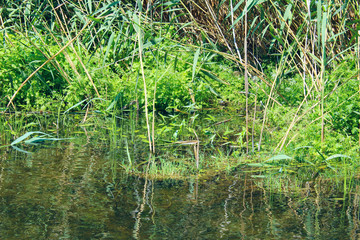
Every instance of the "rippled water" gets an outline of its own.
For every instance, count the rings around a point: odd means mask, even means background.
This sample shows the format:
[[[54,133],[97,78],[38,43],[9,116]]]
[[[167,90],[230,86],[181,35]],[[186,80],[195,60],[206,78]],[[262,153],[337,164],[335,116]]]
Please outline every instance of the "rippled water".
[[[204,180],[193,179],[186,181],[158,181],[127,175],[116,164],[120,159],[104,148],[72,142],[33,147],[31,155],[14,150],[2,151],[0,157],[0,239],[357,239],[360,235],[359,209],[360,189],[354,186],[354,192],[346,196],[346,200],[341,199],[342,193],[334,191],[331,184],[323,182],[311,182],[307,189],[303,187],[296,193],[280,193],[260,188],[259,180],[253,179],[240,168],[227,176],[220,174]]]

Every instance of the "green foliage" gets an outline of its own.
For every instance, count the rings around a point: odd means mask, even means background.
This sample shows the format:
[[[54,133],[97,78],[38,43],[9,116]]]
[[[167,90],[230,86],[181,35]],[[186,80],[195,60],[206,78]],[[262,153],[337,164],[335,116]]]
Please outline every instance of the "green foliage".
[[[5,106],[15,92],[29,75],[48,59],[37,49],[30,46],[29,40],[18,35],[8,35],[7,41],[0,48],[0,57],[2,60],[0,63],[0,77],[1,81],[0,96],[0,106]],[[64,86],[66,86],[66,82],[57,69],[53,65],[49,64],[43,68],[31,79],[27,82],[23,88],[17,95],[15,99],[15,104],[18,106],[23,106],[27,108],[34,107],[41,109],[50,107],[49,102],[59,99],[63,92]],[[42,48],[42,52],[55,52],[58,48],[55,44],[50,44]],[[60,63],[64,63],[64,58],[60,56],[61,57],[57,58]]]
[[[207,61],[205,53],[201,55],[194,80],[192,78],[191,64],[193,57],[193,53],[190,49],[186,51],[175,46],[172,46],[167,43],[162,43],[156,46],[156,54],[150,51],[145,54],[145,76],[147,84],[149,102],[153,101],[155,86],[156,84],[156,93],[155,108],[160,111],[164,111],[173,108],[180,109],[192,105],[191,93],[193,94],[196,104],[195,108],[202,108],[217,105],[219,100],[222,98],[238,103],[242,100],[238,91],[241,87],[243,80],[236,76],[231,68],[227,66],[225,62],[216,62]],[[115,66],[115,70],[120,77],[119,91],[122,95],[126,102],[134,101],[137,95],[140,100],[140,106],[144,106],[142,83],[140,65],[139,61],[135,61],[130,69],[118,64]]]
[[[329,123],[331,124],[331,128],[340,133],[345,135],[354,136],[358,135],[359,131],[359,114],[360,110],[359,99],[360,94],[358,93],[359,87],[359,82],[357,79],[356,63],[357,59],[348,55],[343,62],[336,63],[336,69],[329,74],[329,82],[328,91],[332,91],[338,84],[339,88],[330,96],[325,109],[330,111],[329,116]]]
[[[103,67],[98,64],[101,60],[100,53],[97,52],[90,57],[87,57],[84,53],[84,59],[89,58],[85,67],[88,71],[100,95],[100,97],[104,101],[98,101],[91,106],[95,109],[104,110],[108,105],[110,100],[113,100],[121,88],[121,82],[118,75],[112,71],[111,67],[105,66]],[[88,76],[81,65],[79,61],[73,56],[74,60],[73,60],[80,75],[75,78],[70,85],[67,86],[64,91],[65,95],[64,100],[69,107],[85,99],[92,100],[90,99],[98,98],[97,94]]]

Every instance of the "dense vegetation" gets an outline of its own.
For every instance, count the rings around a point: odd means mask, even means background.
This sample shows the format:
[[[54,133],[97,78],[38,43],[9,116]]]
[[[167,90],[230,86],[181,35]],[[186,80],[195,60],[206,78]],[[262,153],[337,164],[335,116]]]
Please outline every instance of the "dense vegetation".
[[[155,152],[156,139],[160,139],[161,131],[156,131],[152,120],[169,113],[194,114],[193,119],[204,110],[225,108],[235,118],[244,118],[242,126],[233,126],[228,143],[240,150],[227,153],[234,157],[263,152],[278,155],[270,161],[296,161],[318,167],[325,165],[331,168],[338,164],[338,158],[351,159],[352,166],[356,169],[360,135],[359,128],[359,89],[360,85],[359,62],[359,16],[360,10],[358,1],[263,1],[259,0],[231,1],[108,1],[49,1],[30,0],[26,1],[6,1],[0,8],[1,36],[3,40],[0,49],[0,106],[5,114],[18,111],[34,112],[45,111],[54,114],[79,110],[101,111],[105,114],[117,114],[124,110],[132,109],[145,113],[147,134],[145,140],[149,145],[150,151]],[[215,130],[204,129],[201,141],[212,145],[215,136],[207,133]],[[199,143],[199,138],[191,125],[187,131]],[[2,128],[7,128],[9,123],[4,120]],[[225,134],[215,135],[223,140]],[[20,133],[13,133],[15,140]]]

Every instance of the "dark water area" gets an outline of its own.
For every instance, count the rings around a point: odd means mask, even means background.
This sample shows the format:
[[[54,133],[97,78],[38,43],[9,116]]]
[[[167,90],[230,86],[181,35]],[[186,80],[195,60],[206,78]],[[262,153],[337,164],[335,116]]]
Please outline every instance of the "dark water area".
[[[332,187],[323,183],[310,183],[318,187],[301,188],[297,193],[281,193],[262,188],[261,179],[254,179],[241,168],[227,175],[219,174],[203,179],[194,178],[185,180],[154,180],[127,174],[115,164],[122,158],[110,153],[107,149],[97,148],[93,145],[82,145],[75,142],[60,142],[53,145],[36,146],[30,149],[34,153],[28,154],[14,150],[2,151],[0,155],[0,239],[358,239],[360,230],[359,211],[360,189],[356,187],[352,193],[341,199],[342,193],[335,191],[321,191]]]

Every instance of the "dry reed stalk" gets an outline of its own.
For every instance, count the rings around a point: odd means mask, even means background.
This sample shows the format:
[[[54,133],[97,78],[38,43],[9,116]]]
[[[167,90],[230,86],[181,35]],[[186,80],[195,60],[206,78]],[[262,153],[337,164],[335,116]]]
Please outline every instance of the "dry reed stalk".
[[[357,78],[358,76],[359,86],[359,94],[360,92],[360,30],[358,30],[357,47],[357,60],[358,58],[357,64],[358,70],[357,68],[358,73]],[[360,120],[359,122],[359,147],[360,145]],[[359,117],[360,119],[360,114]]]
[[[233,53],[232,49],[227,40],[217,21],[214,13],[212,8],[209,3],[208,0],[205,1],[205,2],[212,18],[214,23],[215,23],[216,26],[216,30],[217,29],[219,33],[222,38],[222,39],[231,53],[232,55]]]
[[[324,115],[325,116],[330,113],[334,110],[339,108],[340,107],[344,104],[348,102],[347,101],[353,98],[357,95],[360,94],[360,88],[359,91],[355,93],[348,98],[344,101],[339,104],[334,108],[330,111],[325,112]],[[308,122],[307,127],[311,125],[316,122],[322,118],[322,116],[319,116],[319,117],[315,119],[309,123]],[[289,141],[286,145],[286,147],[293,141],[298,134],[297,132]],[[296,121],[297,122],[303,117],[307,114],[302,114]],[[313,109],[313,108],[314,107],[310,108]],[[307,113],[309,111],[305,112]]]
[[[248,123],[249,125],[248,119],[249,115],[248,110],[248,99],[249,91],[248,72],[247,67],[248,63],[247,42],[247,9],[245,9],[245,21],[244,19],[245,24],[244,43],[245,69],[245,85],[246,103],[246,107],[245,105],[246,111],[246,152],[248,155],[249,151],[249,142]],[[247,6],[247,0],[245,0],[245,6]]]
[[[262,126],[260,134],[258,149],[259,152],[261,149],[262,138],[263,132],[265,125],[266,117],[267,113],[267,109],[269,105],[272,94],[275,86],[276,80],[274,80],[271,88],[269,96],[267,100],[266,106],[265,106],[263,119]]]
[[[68,83],[70,85],[71,85],[70,78],[68,75],[57,60],[55,59],[54,58],[54,62],[50,62],[53,66],[65,79]],[[49,58],[46,53],[41,50],[29,37],[28,40],[32,45],[33,46],[46,58],[49,59]],[[45,47],[46,43],[43,40],[41,36],[38,32],[34,26],[32,26],[32,27],[34,31],[38,36],[40,40],[44,45]]]
[[[70,45],[72,48],[75,55],[79,61],[86,74],[94,89],[98,97],[100,98],[100,95],[97,89],[95,84],[94,83],[90,74],[89,73],[89,72],[83,62],[75,49],[71,43]]]
[[[255,123],[256,119],[257,105],[257,93],[255,96],[254,114],[253,117],[252,133],[252,152],[256,151],[255,150],[254,145],[254,135]]]
[[[61,29],[68,39],[69,41],[70,39],[70,32],[67,24],[65,24],[66,30],[65,29],[60,18],[57,13],[56,10],[51,3],[50,3],[56,18],[61,28]],[[75,64],[74,64],[69,55],[66,49],[63,53],[67,61],[74,72],[76,76],[80,77],[80,75],[76,68]],[[53,35],[52,31],[48,28],[47,24],[46,23],[46,27],[57,44],[60,46],[60,44],[57,38]],[[63,12],[62,7],[59,7],[60,10],[62,15],[63,19],[65,19],[65,16]],[[71,48],[74,49],[73,44],[71,44]]]
[[[311,91],[309,91],[307,95],[306,95],[301,103],[297,109],[296,113],[294,114],[293,119],[287,131],[284,136],[274,150],[275,152],[279,146],[280,144],[280,151],[283,149],[284,145],[289,134],[291,130],[298,120],[299,120],[308,112],[317,106],[320,102],[321,101],[319,101],[307,110],[304,114],[297,118],[296,117],[298,116],[298,112],[299,112],[302,106],[306,101],[307,97],[310,95]]]
[[[353,78],[355,76],[351,76],[340,85],[341,86],[335,85],[335,86],[331,92],[326,95],[315,103],[301,115],[299,116],[298,117],[298,113],[306,100],[306,99],[310,94],[314,86],[312,86],[310,90],[299,106],[287,131],[283,138],[282,138],[277,146],[274,151],[280,146],[280,151],[283,149],[284,145],[289,134],[291,130],[299,120],[303,118],[304,116],[318,105],[321,104],[322,101],[326,99],[340,87],[345,85],[349,79]],[[317,120],[321,118],[325,115],[331,111],[328,111],[320,116],[320,117],[315,120]],[[337,107],[338,107],[345,103],[347,101],[344,101],[344,102],[338,105]],[[348,99],[346,100],[348,100],[355,96],[355,94]],[[359,91],[360,93],[360,88]]]

